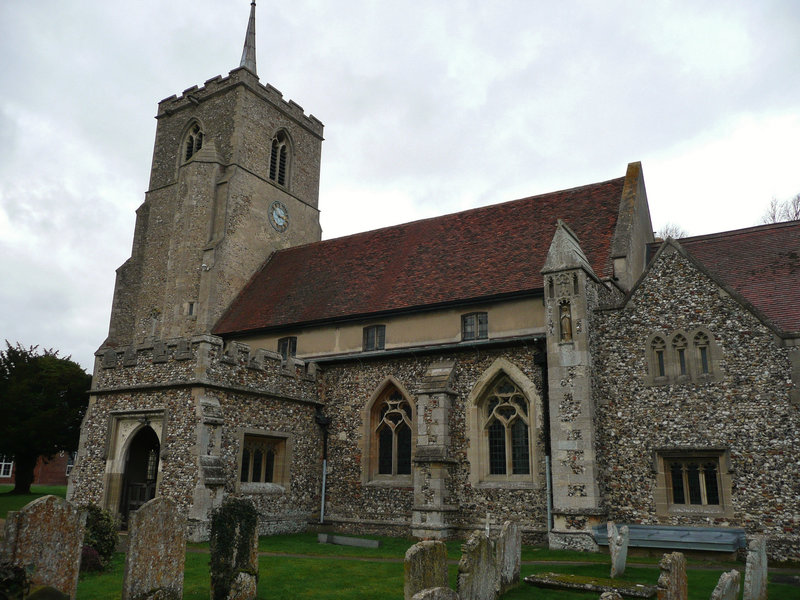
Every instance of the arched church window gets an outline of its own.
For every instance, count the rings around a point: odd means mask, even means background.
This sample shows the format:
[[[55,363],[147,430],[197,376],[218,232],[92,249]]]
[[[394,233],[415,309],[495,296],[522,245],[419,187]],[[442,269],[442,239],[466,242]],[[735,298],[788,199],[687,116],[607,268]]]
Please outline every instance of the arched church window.
[[[377,441],[377,475],[411,475],[412,425],[412,415],[410,403],[396,390],[376,404],[378,415],[374,436]]]
[[[186,136],[184,144],[184,161],[187,161],[195,155],[202,148],[203,142],[203,133],[198,123],[192,124],[192,126]]]
[[[661,336],[656,336],[652,339],[650,348],[651,353],[653,377],[666,377],[666,360],[665,356],[666,346],[665,340]]]
[[[694,337],[693,342],[696,356],[698,371],[701,374],[711,374],[710,348],[710,340],[708,334],[703,331],[699,331]]]
[[[487,437],[488,463],[488,476],[504,476],[527,475],[531,474],[530,453],[530,411],[528,401],[519,388],[506,376],[501,376],[484,399],[482,404],[483,428]]]
[[[687,353],[687,342],[686,337],[679,333],[673,337],[672,344],[675,360],[675,372],[677,376],[685,376],[688,374]]]
[[[269,179],[277,183],[282,186],[287,186],[290,158],[290,148],[288,135],[283,131],[279,131],[272,140],[271,148],[269,172]]]

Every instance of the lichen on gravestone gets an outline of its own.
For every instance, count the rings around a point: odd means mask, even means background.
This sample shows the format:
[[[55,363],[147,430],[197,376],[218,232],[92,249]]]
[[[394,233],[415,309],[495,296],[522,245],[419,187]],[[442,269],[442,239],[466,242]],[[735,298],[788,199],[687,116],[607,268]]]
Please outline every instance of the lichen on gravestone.
[[[688,583],[686,573],[686,561],[684,555],[679,552],[664,554],[659,564],[661,571],[658,581],[657,600],[688,600]]]
[[[224,503],[212,513],[210,541],[211,600],[244,600],[255,598],[258,575],[257,552],[258,539],[257,522],[257,511],[251,503],[240,499],[232,499]]]
[[[744,585],[743,600],[767,600],[767,583],[768,567],[766,551],[766,538],[762,535],[756,535],[749,541],[746,562]]]
[[[740,575],[738,571],[734,569],[721,575],[716,587],[713,591],[711,596],[711,600],[738,600],[740,585]]]
[[[447,556],[446,546],[443,541],[425,540],[415,544],[406,551],[404,563],[404,600],[411,600],[414,595],[429,588],[448,587]]]
[[[183,592],[183,582],[186,545],[186,518],[179,513],[176,503],[169,498],[159,497],[147,502],[132,514],[131,519],[123,580],[122,600],[180,600]]]
[[[499,571],[496,559],[495,544],[481,531],[475,531],[462,546],[462,555],[458,567],[458,595],[463,600],[494,600],[498,599],[499,579]]]
[[[64,499],[49,494],[34,500],[18,511],[10,511],[6,517],[5,538],[3,549],[4,557],[15,564],[23,567],[30,572],[30,582],[32,586],[51,586],[72,598],[76,595],[83,537],[85,528],[86,514]]]
[[[611,562],[611,567],[610,578],[616,578],[624,574],[626,565],[629,537],[629,529],[626,525],[618,529],[613,521],[607,522],[607,532]]]
[[[496,557],[498,572],[498,580],[499,584],[498,593],[502,594],[515,585],[519,583],[521,559],[521,532],[519,526],[514,522],[505,520],[496,543]]]

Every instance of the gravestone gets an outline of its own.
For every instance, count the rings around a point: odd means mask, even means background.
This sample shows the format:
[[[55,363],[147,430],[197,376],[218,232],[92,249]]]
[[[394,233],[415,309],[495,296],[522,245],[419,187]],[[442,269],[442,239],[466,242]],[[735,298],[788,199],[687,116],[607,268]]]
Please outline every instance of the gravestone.
[[[447,567],[447,552],[446,545],[441,541],[426,540],[416,543],[406,551],[404,565],[405,582],[404,587],[404,600],[410,600],[419,592],[432,588],[449,587]]]
[[[762,535],[756,535],[748,542],[748,548],[744,581],[744,587],[743,600],[767,600],[767,584],[768,566],[766,552],[766,538]]]
[[[484,533],[476,530],[462,547],[462,555],[458,567],[458,594],[461,600],[494,600],[498,599],[499,579],[499,572],[496,560],[495,544]]]
[[[629,528],[623,525],[619,530],[612,521],[607,523],[607,530],[610,554],[611,556],[611,569],[610,576],[612,579],[623,575],[625,570],[626,565],[629,537]]]
[[[738,600],[740,585],[740,575],[738,571],[734,569],[721,575],[717,585],[711,595],[711,600]]]
[[[182,598],[185,555],[186,551],[186,518],[180,514],[174,501],[163,497],[159,497],[149,501],[132,513],[128,537],[128,543],[123,580],[122,600],[160,600],[164,598]]]
[[[496,559],[499,572],[499,587],[498,591],[501,595],[513,586],[519,583],[521,558],[521,532],[519,526],[515,523],[511,521],[506,521],[503,525],[500,535],[496,543]]]
[[[619,592],[615,591],[607,591],[600,594],[599,600],[623,600],[623,596]]]
[[[6,518],[3,557],[31,571],[30,581],[33,586],[51,586],[72,598],[76,595],[86,514],[62,498],[50,495],[34,500],[18,511],[10,511]]]
[[[434,588],[430,588],[419,592],[413,596],[411,600],[460,600],[458,594],[449,587],[438,587]]]
[[[661,572],[658,580],[657,589],[657,600],[688,600],[688,583],[686,573],[686,561],[684,555],[678,551],[673,553],[664,554],[659,564]]]
[[[258,552],[257,512],[253,505],[245,500],[234,499],[225,502],[212,513],[210,539],[211,596],[213,600],[249,600],[256,598],[258,573]]]

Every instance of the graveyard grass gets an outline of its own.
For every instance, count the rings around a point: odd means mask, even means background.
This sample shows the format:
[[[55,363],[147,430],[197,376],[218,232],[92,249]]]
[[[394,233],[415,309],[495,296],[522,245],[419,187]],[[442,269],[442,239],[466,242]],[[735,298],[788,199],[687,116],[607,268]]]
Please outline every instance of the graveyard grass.
[[[383,544],[377,549],[361,548],[317,543],[315,533],[260,538],[258,599],[282,598],[328,600],[364,600],[378,598],[385,600],[402,600],[404,577],[402,558],[414,541],[400,538],[379,538]],[[609,555],[555,551],[523,546],[523,561],[539,560],[561,562],[579,560],[596,563],[587,565],[522,564],[521,577],[540,572],[552,571],[607,578],[610,570]],[[183,596],[185,600],[208,600],[210,586],[208,544],[190,544],[187,552]],[[124,555],[117,554],[111,569],[105,573],[82,575],[78,590],[78,600],[110,600],[118,598],[122,585]],[[539,589],[522,583],[502,596],[503,600],[595,600],[599,594],[593,593]],[[722,572],[736,566],[743,572],[744,564],[730,563],[719,569],[707,570],[688,569],[690,600],[708,600]],[[659,572],[654,563],[652,567],[628,567],[622,580],[655,585]],[[788,585],[769,584],[769,600],[796,600],[799,589]],[[453,561],[460,557],[460,542],[447,542],[449,558]],[[457,565],[449,564],[450,586],[456,588]],[[642,562],[647,559],[632,556],[629,562]],[[704,564],[689,559],[689,566]]]
[[[2,484],[0,487],[0,518],[5,519],[8,511],[20,509],[30,502],[42,496],[52,494],[64,498],[66,495],[66,486],[54,486],[32,485],[30,494],[13,495],[9,493],[14,486],[10,484]]]

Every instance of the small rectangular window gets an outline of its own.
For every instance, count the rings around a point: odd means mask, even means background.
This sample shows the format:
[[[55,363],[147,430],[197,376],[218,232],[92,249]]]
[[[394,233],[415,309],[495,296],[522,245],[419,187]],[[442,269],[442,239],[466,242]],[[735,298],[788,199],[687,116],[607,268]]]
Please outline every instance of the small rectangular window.
[[[276,464],[283,459],[283,454],[285,450],[285,440],[263,436],[251,435],[245,435],[241,461],[240,476],[240,483],[280,483],[280,473],[276,471]]]
[[[375,325],[363,328],[363,351],[368,351],[381,350],[385,349],[385,325]]]
[[[293,336],[289,337],[285,337],[278,340],[278,352],[281,356],[284,361],[288,359],[296,356],[296,352],[297,338]]]
[[[462,315],[462,340],[466,341],[480,339],[488,339],[488,314],[485,312],[478,312]]]
[[[720,501],[719,494],[719,457],[698,457],[685,459],[670,459],[668,465],[670,476],[670,503],[677,505],[693,505],[708,506],[719,505]]]
[[[11,477],[12,472],[13,468],[13,460],[5,456],[0,456],[0,477],[5,478]]]

